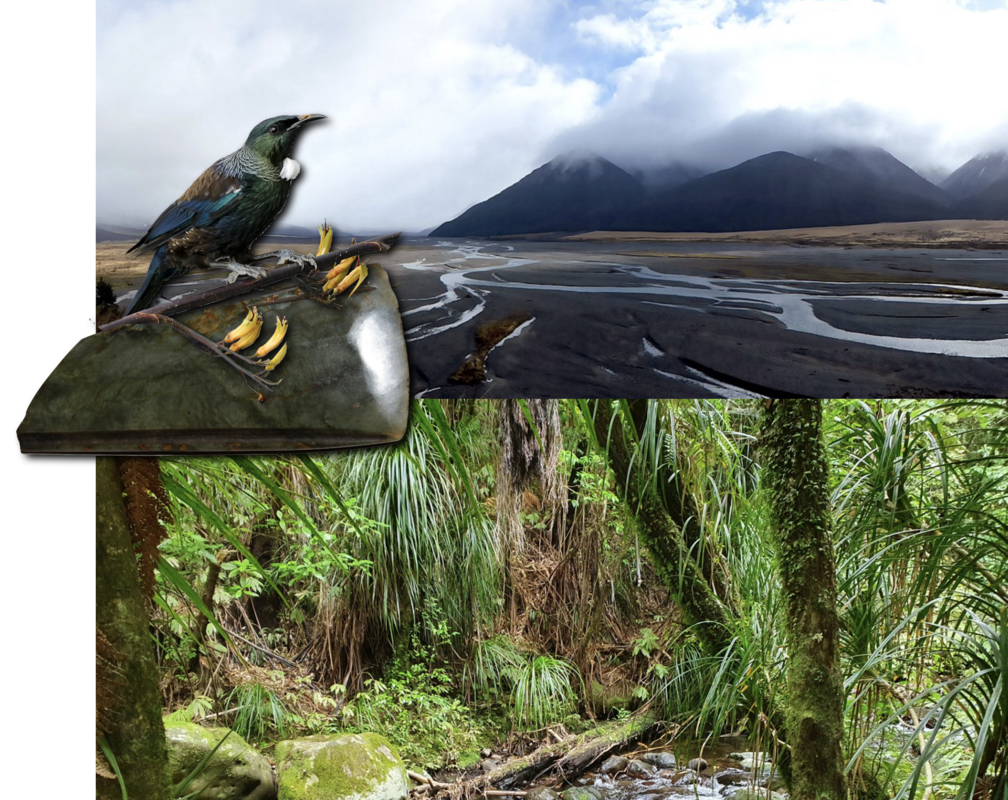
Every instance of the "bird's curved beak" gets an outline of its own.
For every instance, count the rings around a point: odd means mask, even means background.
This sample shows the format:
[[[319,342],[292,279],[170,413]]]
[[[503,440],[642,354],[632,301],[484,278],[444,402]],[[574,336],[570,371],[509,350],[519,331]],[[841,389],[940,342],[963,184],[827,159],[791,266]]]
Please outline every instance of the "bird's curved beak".
[[[327,119],[326,115],[320,114],[306,114],[299,116],[298,120],[287,129],[290,130],[294,130],[299,128],[311,121]]]

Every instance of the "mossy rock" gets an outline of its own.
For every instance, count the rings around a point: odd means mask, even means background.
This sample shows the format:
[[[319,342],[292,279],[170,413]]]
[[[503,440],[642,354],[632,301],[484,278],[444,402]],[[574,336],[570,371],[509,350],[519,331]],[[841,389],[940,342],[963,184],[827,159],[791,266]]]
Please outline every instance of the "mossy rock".
[[[198,792],[199,800],[273,800],[277,797],[270,762],[236,733],[230,732],[228,738],[186,790],[186,794]],[[170,720],[165,720],[166,738],[172,782],[177,785],[186,778],[229,732],[226,727],[207,728],[188,722]]]
[[[405,800],[408,789],[406,767],[392,745],[382,736],[373,733],[337,735],[319,735],[293,740],[282,741],[276,745],[275,756],[280,800]]]

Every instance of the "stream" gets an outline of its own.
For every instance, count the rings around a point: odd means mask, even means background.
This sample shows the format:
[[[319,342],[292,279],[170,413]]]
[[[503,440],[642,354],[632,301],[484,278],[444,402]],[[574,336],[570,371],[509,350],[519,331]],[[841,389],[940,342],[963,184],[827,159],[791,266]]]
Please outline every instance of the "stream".
[[[669,749],[657,749],[610,757],[593,773],[588,773],[573,787],[563,793],[564,800],[659,800],[678,797],[732,797],[750,788],[758,790],[761,796],[766,796],[769,791],[783,791],[783,785],[766,754],[749,751],[750,743],[744,738],[724,737],[702,747],[702,755],[698,756],[699,745],[685,746],[681,744]]]

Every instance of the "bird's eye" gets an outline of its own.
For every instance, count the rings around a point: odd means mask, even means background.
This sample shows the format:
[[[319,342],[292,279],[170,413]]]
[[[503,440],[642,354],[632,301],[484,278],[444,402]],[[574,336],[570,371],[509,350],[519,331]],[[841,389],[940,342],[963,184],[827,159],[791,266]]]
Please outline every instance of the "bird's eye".
[[[275,124],[271,125],[269,129],[269,133],[274,135],[278,134],[279,130],[279,126]]]

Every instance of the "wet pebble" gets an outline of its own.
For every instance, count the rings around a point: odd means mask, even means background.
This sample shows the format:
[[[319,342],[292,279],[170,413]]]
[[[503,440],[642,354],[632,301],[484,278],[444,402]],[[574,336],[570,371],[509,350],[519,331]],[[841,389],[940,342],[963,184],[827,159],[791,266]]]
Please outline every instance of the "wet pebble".
[[[702,758],[693,758],[687,764],[687,768],[699,772],[704,771],[708,766],[708,762]]]
[[[626,771],[629,776],[636,778],[651,778],[657,774],[658,768],[643,761],[634,759],[627,764]]]
[[[602,763],[600,770],[603,774],[608,774],[621,771],[627,767],[628,759],[621,756],[611,756]]]
[[[696,772],[690,769],[685,769],[673,774],[670,779],[673,785],[678,786],[690,786],[695,784],[697,780],[697,776]]]
[[[732,768],[728,768],[716,773],[715,777],[720,784],[725,785],[736,785],[748,782],[752,779],[752,774],[745,770]]]
[[[747,752],[734,752],[730,754],[729,758],[739,762],[742,769],[749,770],[753,770],[757,763],[769,763],[770,759],[762,752],[745,751]]]
[[[673,753],[662,751],[649,752],[642,755],[639,759],[660,769],[675,769],[677,765],[676,759]]]

